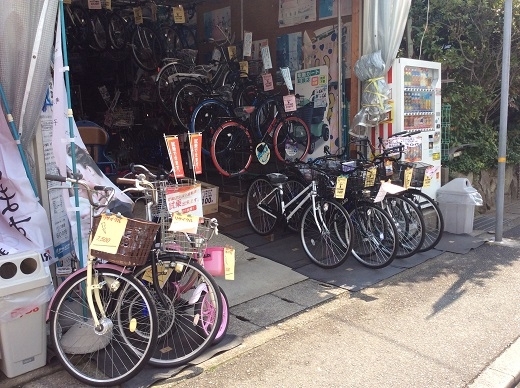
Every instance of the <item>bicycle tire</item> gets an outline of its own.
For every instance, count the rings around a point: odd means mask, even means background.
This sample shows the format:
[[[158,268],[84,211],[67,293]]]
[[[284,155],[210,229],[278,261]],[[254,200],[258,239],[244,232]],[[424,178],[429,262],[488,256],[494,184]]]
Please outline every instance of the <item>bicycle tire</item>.
[[[98,52],[105,51],[108,47],[109,43],[108,30],[108,26],[106,21],[103,15],[97,12],[92,12],[92,10],[89,14],[89,18],[90,26],[92,32],[91,36],[90,47],[94,50]]]
[[[279,199],[275,192],[268,197],[267,196],[273,189],[273,187],[269,180],[263,177],[261,177],[254,180],[248,189],[246,199],[246,211],[250,225],[257,234],[262,235],[267,235],[272,233],[276,226],[280,207]],[[260,203],[264,209],[269,210],[271,214],[266,213],[259,208]]]
[[[184,132],[189,132],[190,128],[192,114],[197,106],[208,92],[206,86],[200,82],[190,79],[186,79],[179,82],[175,87],[173,91],[173,117],[174,119]]]
[[[409,199],[399,194],[387,194],[381,203],[387,211],[393,218],[398,231],[399,241],[396,257],[398,259],[406,258],[411,256],[418,252],[424,242],[425,234],[425,228],[424,221],[421,210]]]
[[[280,161],[285,162],[303,161],[308,154],[311,140],[310,130],[303,120],[295,116],[287,116],[277,126],[274,132],[273,139],[273,146],[276,156]]]
[[[173,106],[173,100],[174,90],[176,83],[176,79],[175,74],[181,73],[185,73],[189,71],[189,67],[179,62],[172,62],[163,66],[156,77],[156,85],[157,93],[162,108],[168,115],[173,117],[174,113]]]
[[[302,244],[305,251],[313,263],[323,268],[336,268],[345,262],[352,249],[352,236],[353,226],[348,213],[340,203],[331,199],[316,198],[315,204],[311,204],[304,212],[302,216],[301,231],[300,235]],[[314,214],[314,208],[316,211],[316,220]]]
[[[197,43],[195,34],[193,30],[189,27],[182,25],[176,25],[176,30],[177,28],[178,35],[180,35],[183,48],[188,49],[197,49]]]
[[[439,242],[442,237],[444,229],[444,221],[442,213],[436,201],[426,194],[417,189],[408,189],[402,193],[408,198],[412,199],[417,206],[421,209],[425,224],[425,238],[422,246],[419,252],[425,252],[435,247]]]
[[[375,269],[387,266],[394,260],[397,253],[398,245],[398,231],[390,215],[380,207],[371,202],[358,200],[351,206],[347,208],[353,224],[352,249],[353,256],[364,266]]]
[[[183,48],[181,38],[178,34],[176,29],[166,24],[164,24],[159,27],[159,32],[163,49],[163,57],[170,58],[177,58],[177,51]]]
[[[129,380],[145,367],[155,348],[158,334],[158,318],[154,302],[145,287],[132,276],[115,269],[96,267],[95,271],[102,287],[100,293],[107,318],[103,321],[105,333],[101,334],[95,332],[89,307],[86,301],[87,277],[86,270],[72,274],[58,290],[50,305],[50,337],[58,358],[65,369],[76,379],[91,386],[115,386]],[[136,329],[130,328],[134,325],[129,322],[137,322]]]
[[[162,54],[162,47],[159,35],[150,27],[143,25],[137,25],[132,34],[131,40],[131,44],[133,57],[138,66],[147,71],[155,71],[159,68]]]
[[[271,124],[275,121],[278,116],[280,112],[283,112],[283,102],[281,101],[279,96],[273,96],[267,98],[260,103],[257,107],[254,113],[254,121],[256,130],[263,135],[268,131]]]
[[[152,284],[151,269],[151,263],[137,270],[135,276],[142,281],[145,286],[150,292],[156,303],[159,314],[163,320],[162,325],[163,331],[159,330],[157,348],[148,362],[152,365],[162,367],[173,367],[185,364],[202,354],[213,342],[221,326],[223,308],[219,288],[212,276],[195,260],[170,257],[166,256],[159,258],[164,266],[159,280],[163,282],[161,290],[172,305],[163,306]],[[200,317],[197,310],[197,303],[204,292],[212,296],[213,306],[213,325],[206,325],[207,330],[203,336],[197,327],[200,323]],[[173,325],[170,330],[166,331],[172,321]]]
[[[253,144],[248,129],[238,122],[232,121],[227,121],[219,126],[214,135],[211,141],[211,146],[210,151],[212,160],[215,167],[220,174],[227,177],[237,175],[246,171],[252,162],[253,154]]]
[[[209,293],[203,292],[195,306],[195,312],[200,318],[199,322],[196,327],[200,336],[209,336],[211,333],[211,329],[215,321],[215,311],[211,304],[210,298],[208,297]],[[222,316],[221,323],[212,343],[214,345],[220,343],[226,335],[229,324],[229,304],[227,296],[222,288],[219,285],[219,289],[222,301]]]
[[[67,5],[66,19],[65,23],[66,31],[72,43],[83,49],[89,46],[88,45],[92,34],[88,13],[84,8],[76,4]]]
[[[191,117],[190,128],[191,133],[202,132],[202,152],[207,155],[210,155],[211,141],[217,129],[224,119],[233,116],[231,110],[227,104],[217,99],[206,99],[196,106]]]
[[[107,23],[108,27],[108,35],[110,43],[110,47],[112,50],[119,51],[125,49],[127,45],[128,41],[126,22],[118,13],[110,12]]]
[[[286,205],[295,197],[307,187],[303,183],[296,179],[290,179],[284,183],[283,190],[283,198]],[[287,226],[290,230],[294,232],[298,232],[301,224],[302,215],[304,210],[305,209],[301,208],[287,221]],[[286,208],[286,214],[289,215],[299,203],[296,203]]]

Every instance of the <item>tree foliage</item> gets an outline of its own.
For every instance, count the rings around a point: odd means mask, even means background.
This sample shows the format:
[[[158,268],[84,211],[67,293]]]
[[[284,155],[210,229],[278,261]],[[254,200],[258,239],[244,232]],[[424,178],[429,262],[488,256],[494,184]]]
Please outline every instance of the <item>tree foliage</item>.
[[[457,171],[465,173],[471,171],[475,172],[495,166],[498,153],[498,132],[500,120],[500,110],[504,16],[504,0],[413,0],[409,16],[412,24],[413,58],[441,62],[443,71],[442,99],[444,104],[451,104],[451,119],[450,146],[471,143],[476,146],[464,152],[462,156],[450,162],[450,167]],[[516,141],[520,134],[520,2],[514,0],[511,45],[510,86],[509,92],[508,163],[520,163],[520,141]],[[405,50],[401,50],[401,56],[409,56]],[[405,40],[402,47],[407,47]]]

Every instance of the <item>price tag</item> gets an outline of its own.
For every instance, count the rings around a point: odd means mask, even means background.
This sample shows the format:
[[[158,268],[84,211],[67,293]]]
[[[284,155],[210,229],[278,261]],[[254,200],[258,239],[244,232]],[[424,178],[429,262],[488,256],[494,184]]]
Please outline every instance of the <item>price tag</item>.
[[[294,95],[290,94],[292,95],[287,95],[283,96],[284,106],[285,111],[288,112],[295,111],[297,110],[296,103],[296,99],[295,95]]]
[[[245,57],[248,57],[252,55],[252,32],[246,31],[244,31],[243,53],[244,58]]]
[[[269,73],[264,73],[266,74],[262,74],[262,79],[263,83],[264,91],[267,91],[274,90],[274,85],[272,75]]]
[[[149,4],[151,12],[151,17],[152,21],[156,22],[157,20],[157,5],[153,2]]]
[[[280,68],[284,81],[288,90],[293,90],[293,86],[290,72],[290,69],[287,67],[283,68]]]
[[[365,180],[364,185],[364,187],[370,187],[374,186],[377,173],[377,171],[376,167],[370,167],[367,171]]]
[[[136,25],[138,25],[143,24],[143,17],[142,8],[140,7],[134,7],[133,9],[134,17],[134,21]]]
[[[236,46],[228,46],[227,51],[228,49],[228,53],[229,59],[236,59],[237,55],[237,53]]]
[[[174,6],[173,9],[173,19],[175,24],[183,24],[186,22],[185,17],[185,13],[182,5],[178,5],[180,6]]]
[[[112,0],[105,0],[105,9],[110,10],[112,10],[111,1]]]
[[[423,185],[422,187],[426,188],[431,186],[432,178],[432,176],[427,174],[425,174],[423,181]]]
[[[199,220],[199,217],[193,216],[189,214],[173,213],[172,216],[172,221],[168,231],[178,232],[193,233],[197,233],[197,228]]]
[[[272,63],[269,48],[269,46],[263,46],[262,48],[261,46],[261,51],[262,59],[264,70],[268,70],[272,68]]]
[[[72,4],[72,0],[63,0],[63,3],[66,4]]]
[[[247,77],[248,75],[248,65],[249,65],[248,61],[241,61],[239,62],[240,70],[240,77]]]
[[[409,167],[405,169],[404,174],[404,178],[403,187],[407,190],[410,186],[412,178],[413,171],[413,167]]]
[[[113,254],[117,253],[118,248],[125,230],[128,220],[127,218],[114,215],[109,215],[103,214],[99,223],[91,244],[90,249]]]
[[[225,276],[225,280],[234,280],[235,260],[235,249],[232,247],[225,247],[224,250],[224,256]]]
[[[170,274],[173,272],[173,268],[168,268],[166,271],[164,263],[161,263],[157,265],[158,278],[159,286],[162,289],[164,285],[169,278]],[[149,267],[142,276],[142,280],[149,282],[151,284],[153,284],[152,268],[150,267]]]
[[[344,199],[347,185],[347,177],[343,176],[339,176],[336,180],[335,191],[334,197],[340,199]]]
[[[88,9],[102,9],[101,2],[101,0],[88,0],[88,5],[87,3]]]

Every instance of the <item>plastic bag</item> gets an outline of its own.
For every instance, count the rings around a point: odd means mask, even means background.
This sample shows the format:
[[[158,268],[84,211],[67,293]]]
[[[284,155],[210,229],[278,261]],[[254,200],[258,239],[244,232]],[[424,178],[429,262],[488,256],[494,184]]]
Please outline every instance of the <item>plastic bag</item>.
[[[47,303],[51,299],[54,292],[54,287],[52,283],[38,288],[23,292],[20,292],[0,297],[0,322],[8,322],[20,318],[25,315],[37,311],[42,308],[41,306]]]

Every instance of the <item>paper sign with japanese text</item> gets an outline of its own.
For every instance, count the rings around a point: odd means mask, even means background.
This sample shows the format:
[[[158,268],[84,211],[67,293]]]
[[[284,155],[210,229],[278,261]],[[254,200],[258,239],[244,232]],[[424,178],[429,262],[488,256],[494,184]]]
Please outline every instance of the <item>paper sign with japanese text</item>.
[[[367,170],[365,179],[364,184],[365,187],[370,187],[374,186],[377,173],[377,171],[376,167],[371,167]]]
[[[134,21],[136,25],[144,24],[143,23],[143,15],[142,8],[140,7],[134,7],[133,9],[134,17]]]
[[[182,158],[180,150],[180,145],[178,136],[165,136],[165,140],[173,172],[175,178],[181,178],[185,177],[184,169],[182,161]]]
[[[102,214],[96,231],[90,245],[90,249],[113,254],[117,253],[119,245],[125,230],[128,219],[127,218],[114,215],[110,215]]]
[[[404,179],[403,186],[406,190],[407,189],[410,187],[413,173],[413,167],[409,167],[405,169],[404,174]]]
[[[165,196],[167,208],[169,213],[177,213],[193,215],[199,217],[203,217],[202,196],[201,184],[195,183],[197,184],[183,184],[171,186],[167,186],[165,190]]]
[[[264,91],[267,91],[274,90],[274,85],[272,75],[273,74],[267,73],[263,74],[262,75],[262,79],[263,83]]]
[[[185,13],[182,5],[178,5],[180,6],[174,6],[172,11],[173,13],[173,17],[174,23],[179,24],[184,24],[186,21],[185,17]]]
[[[247,61],[241,61],[239,62],[240,70],[240,77],[247,77],[249,72],[249,62]]]
[[[169,231],[178,232],[190,233],[194,234],[198,232],[197,231],[199,221],[199,217],[188,214],[174,213],[172,215],[172,221],[169,228]]]
[[[285,111],[288,112],[296,111],[297,109],[296,103],[296,99],[295,95],[294,95],[290,94],[292,95],[287,95],[283,96],[284,106]]]
[[[246,57],[250,57],[252,54],[252,32],[248,31],[244,31],[243,51],[243,56]]]
[[[232,247],[225,247],[224,250],[224,258],[225,276],[225,280],[234,280],[235,260],[235,249]]]
[[[336,180],[335,191],[335,193],[334,197],[338,199],[344,199],[347,185],[347,177],[343,176],[338,176]]]
[[[192,160],[193,170],[195,174],[202,174],[202,133],[189,133],[190,152]]]
[[[98,9],[96,10],[102,9],[101,2],[101,0],[88,0],[88,9]]]
[[[262,48],[261,46],[261,51],[262,59],[264,70],[268,70],[272,68],[272,63],[269,48],[269,46],[263,46]]]
[[[236,46],[228,46],[228,53],[229,59],[236,59],[237,57],[237,53]]]

